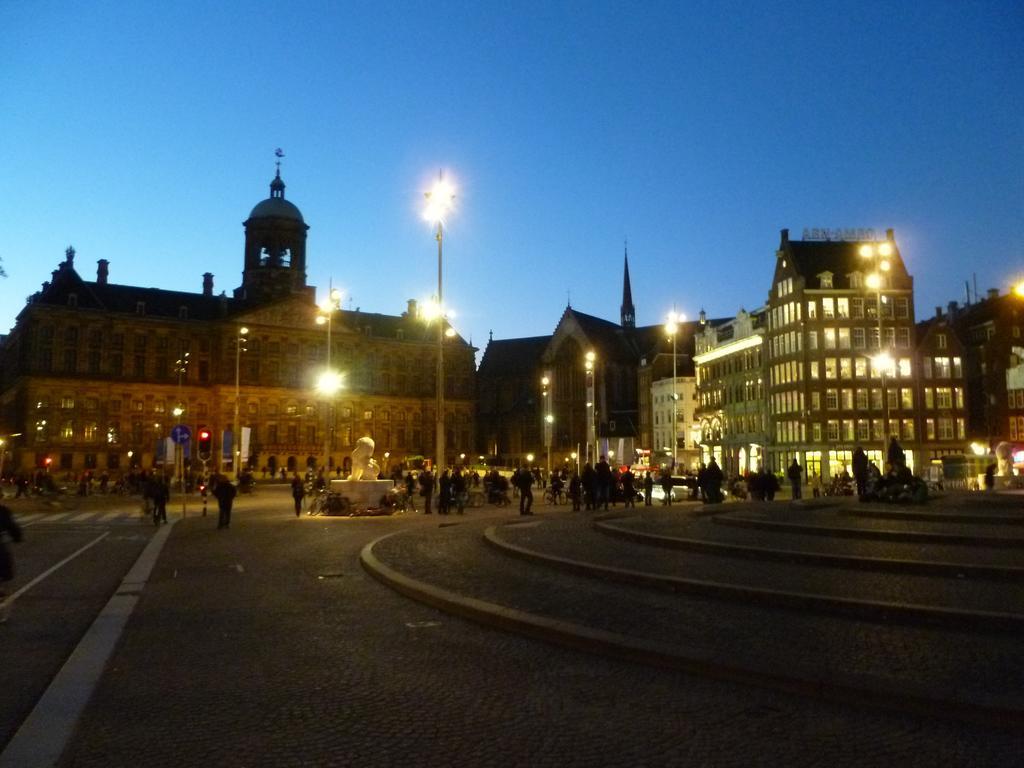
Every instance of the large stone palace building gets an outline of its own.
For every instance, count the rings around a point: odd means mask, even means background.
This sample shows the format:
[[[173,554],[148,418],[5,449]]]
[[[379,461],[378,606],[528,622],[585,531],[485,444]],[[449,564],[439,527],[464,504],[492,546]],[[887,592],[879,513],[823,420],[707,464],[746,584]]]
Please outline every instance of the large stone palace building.
[[[378,462],[393,464],[432,454],[435,426],[437,331],[422,320],[413,300],[399,316],[317,306],[314,287],[306,284],[306,239],[308,227],[299,209],[287,199],[279,171],[270,185],[270,196],[255,205],[246,221],[242,284],[230,293],[215,294],[213,274],[203,274],[201,293],[112,284],[108,260],[99,259],[95,280],[85,280],[76,269],[73,249],[18,315],[14,329],[0,343],[0,435],[8,436],[8,457],[19,472],[48,467],[54,471],[119,470],[161,462],[171,429],[180,423],[192,429],[186,455],[194,462],[197,429],[206,428],[213,434],[209,469],[226,468],[239,448],[251,466],[278,469],[343,464],[356,439],[367,434],[376,440]],[[455,334],[444,341],[446,443],[449,462],[474,448],[475,364],[473,347]],[[326,366],[329,338],[331,368],[341,373],[344,385],[332,398],[319,394],[313,385]],[[236,421],[242,440],[233,441]],[[327,329],[316,322],[328,315]]]

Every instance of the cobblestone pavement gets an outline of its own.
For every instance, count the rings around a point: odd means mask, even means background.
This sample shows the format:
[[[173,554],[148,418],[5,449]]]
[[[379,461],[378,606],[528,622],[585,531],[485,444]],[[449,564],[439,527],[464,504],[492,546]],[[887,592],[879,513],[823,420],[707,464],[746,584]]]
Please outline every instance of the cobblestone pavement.
[[[834,705],[594,656],[479,627],[410,601],[373,580],[359,567],[358,552],[366,542],[398,530],[387,552],[392,563],[467,590],[486,585],[489,596],[519,605],[524,597],[482,564],[482,555],[511,571],[532,571],[528,601],[575,602],[573,579],[497,555],[478,542],[484,526],[512,518],[490,512],[458,518],[297,519],[286,513],[257,513],[236,520],[229,531],[216,531],[202,518],[178,523],[61,765],[66,766],[510,766],[720,766],[1009,765],[1020,756],[1021,738],[1004,731]],[[681,642],[703,635],[713,647],[734,628],[713,622],[683,628]],[[602,607],[618,630],[630,631],[629,617],[609,602]],[[785,644],[787,632],[776,614],[764,644]],[[673,598],[657,594],[650,603],[667,610]],[[708,618],[718,619],[721,604],[707,605]],[[815,652],[835,638],[822,635]]]

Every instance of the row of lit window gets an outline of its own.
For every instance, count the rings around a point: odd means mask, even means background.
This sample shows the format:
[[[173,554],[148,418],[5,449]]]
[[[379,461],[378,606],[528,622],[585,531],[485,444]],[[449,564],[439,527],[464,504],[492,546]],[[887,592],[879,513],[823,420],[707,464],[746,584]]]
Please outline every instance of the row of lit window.
[[[1007,393],[1008,395],[1008,406],[1011,408],[1024,408],[1024,389],[1009,389]]]
[[[829,319],[878,319],[878,306],[875,298],[853,297],[823,297],[819,300],[813,299],[806,302],[806,320]],[[774,330],[802,321],[802,306],[800,302],[791,301],[772,308],[769,313],[769,330]],[[907,297],[894,297],[882,296],[881,318],[910,319],[910,303]]]

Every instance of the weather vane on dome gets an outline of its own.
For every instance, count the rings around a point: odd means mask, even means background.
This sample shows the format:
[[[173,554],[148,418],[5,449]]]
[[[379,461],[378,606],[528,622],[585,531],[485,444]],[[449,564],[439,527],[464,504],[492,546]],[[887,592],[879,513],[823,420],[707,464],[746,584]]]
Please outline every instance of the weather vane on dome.
[[[280,148],[276,148],[274,154],[277,159],[276,164],[277,174],[279,175],[280,170],[281,158],[285,157],[283,150]]]

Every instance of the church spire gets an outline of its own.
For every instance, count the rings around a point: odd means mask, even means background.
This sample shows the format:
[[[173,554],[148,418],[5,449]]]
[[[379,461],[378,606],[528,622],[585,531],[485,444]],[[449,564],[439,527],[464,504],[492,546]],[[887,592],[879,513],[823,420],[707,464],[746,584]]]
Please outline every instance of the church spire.
[[[635,328],[635,310],[632,299],[631,287],[628,263],[628,240],[624,245],[624,266],[623,295],[622,304],[620,308],[620,321],[623,328],[631,329]]]

